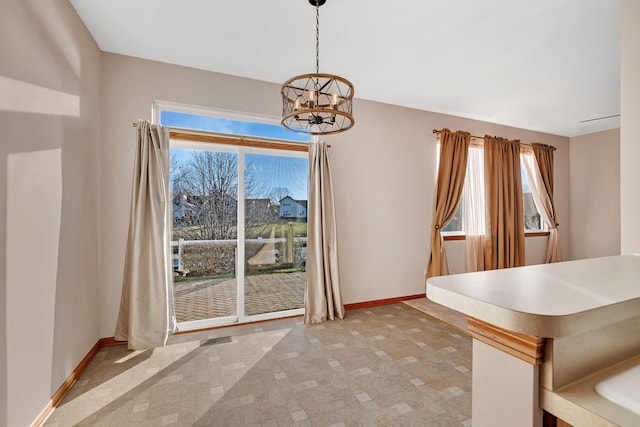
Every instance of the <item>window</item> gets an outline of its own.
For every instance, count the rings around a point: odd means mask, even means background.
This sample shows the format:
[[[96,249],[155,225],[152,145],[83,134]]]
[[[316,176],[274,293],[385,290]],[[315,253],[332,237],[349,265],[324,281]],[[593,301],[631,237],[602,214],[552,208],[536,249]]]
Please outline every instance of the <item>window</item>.
[[[255,118],[233,113],[225,113],[230,117],[211,116],[212,112],[205,109],[193,108],[188,108],[186,112],[180,111],[176,111],[177,107],[169,107],[173,110],[165,110],[163,105],[158,105],[160,123],[174,128],[198,130],[214,132],[222,134],[230,134],[244,136],[264,137],[276,140],[287,141],[310,142],[310,135],[299,134],[289,131],[283,128],[278,124],[257,122]]]
[[[281,203],[284,199],[289,204],[301,203],[306,207],[308,164],[307,147],[299,142],[309,142],[310,137],[285,131],[277,124],[252,122],[250,118],[218,117],[209,111],[183,111],[174,107],[170,109],[158,108],[159,123],[172,128],[203,131],[194,142],[173,132],[170,144],[170,180],[172,199],[172,235],[174,278],[174,300],[177,319],[181,330],[264,319],[302,313],[304,302],[307,226],[306,209],[302,212],[293,208],[284,213]],[[242,135],[243,139],[230,139],[227,135]]]
[[[540,214],[537,209],[534,200],[528,179],[526,172],[525,174],[524,166],[521,166],[521,173],[523,193],[523,199],[525,232],[532,232],[545,230],[545,225],[541,218]],[[521,153],[521,161],[523,155]]]
[[[464,219],[464,209],[468,208],[476,212],[481,212],[481,216],[484,217],[483,207],[484,205],[484,199],[483,195],[480,200],[477,199],[483,188],[483,170],[482,166],[483,158],[483,151],[482,147],[472,145],[469,149],[469,157],[467,165],[464,188],[460,203],[453,218],[442,231],[444,235],[464,235],[470,225],[465,226]],[[546,230],[546,224],[542,220],[534,202],[532,193],[523,164],[523,156],[528,155],[524,153],[521,156],[521,173],[523,196],[523,200],[525,232],[537,232]],[[477,233],[483,233],[483,225],[476,225],[475,229]],[[474,191],[469,191],[472,187]]]

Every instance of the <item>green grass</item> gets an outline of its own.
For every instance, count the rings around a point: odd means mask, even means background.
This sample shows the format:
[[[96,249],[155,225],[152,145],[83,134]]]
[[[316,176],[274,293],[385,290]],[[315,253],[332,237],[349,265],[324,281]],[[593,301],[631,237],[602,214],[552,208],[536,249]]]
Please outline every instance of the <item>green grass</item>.
[[[284,223],[278,223],[260,224],[246,229],[245,231],[247,240],[261,237],[264,238],[269,238],[273,229],[274,231],[275,237],[282,237],[283,233],[286,233],[289,225],[292,225],[294,236],[300,236],[305,237],[307,234],[307,222],[288,222]]]
[[[246,228],[245,233],[247,239],[264,238],[269,238],[273,229],[274,231],[275,237],[281,237],[287,232],[287,228],[290,224],[293,228],[293,234],[297,237],[307,237],[307,222],[296,222],[292,221],[288,222],[281,222],[269,223],[256,225]],[[194,234],[198,230],[199,226],[193,226],[183,227],[182,226],[173,228],[172,233],[172,240],[176,240],[183,238],[189,240],[188,236]]]

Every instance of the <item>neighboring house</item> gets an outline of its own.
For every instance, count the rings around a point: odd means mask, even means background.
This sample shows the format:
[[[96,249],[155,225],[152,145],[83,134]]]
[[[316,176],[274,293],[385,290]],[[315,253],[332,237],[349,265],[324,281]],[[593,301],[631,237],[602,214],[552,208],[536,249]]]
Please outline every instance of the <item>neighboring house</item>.
[[[225,210],[231,217],[235,218],[238,206],[236,199],[231,196],[227,195],[219,197],[209,198],[184,194],[178,194],[173,197],[173,204],[172,209],[174,221],[190,221],[197,220],[205,212],[210,209],[211,203],[216,204],[222,197],[225,202]],[[270,199],[245,199],[245,218],[258,223],[262,222],[266,223],[272,220],[278,213],[277,208]],[[304,204],[304,217],[306,217],[306,201],[299,202]],[[218,212],[219,207],[215,210]]]
[[[307,218],[307,200],[295,200],[289,196],[287,196],[280,200],[279,205],[279,216],[282,218]]]
[[[178,194],[173,197],[172,204],[172,209],[173,219],[179,221],[191,218],[197,215],[198,209],[194,204],[190,202],[188,196],[184,194]]]
[[[235,218],[237,214],[237,200],[231,195],[217,193],[210,196],[204,196],[184,194],[174,195],[172,203],[172,212],[174,221],[190,222],[202,220],[204,216],[213,215],[219,218]],[[224,201],[224,206],[219,202]]]
[[[173,197],[173,203],[172,207],[173,219],[177,221],[184,221],[198,219],[211,205],[211,203],[215,204],[217,200],[200,196],[196,196],[184,194],[180,194]],[[258,223],[266,223],[270,221],[278,215],[277,208],[270,199],[265,198],[263,199],[245,199],[245,218]],[[237,203],[236,199],[229,195],[224,195],[225,205],[225,209],[229,218],[235,218],[237,210]],[[214,209],[219,213],[219,207]]]

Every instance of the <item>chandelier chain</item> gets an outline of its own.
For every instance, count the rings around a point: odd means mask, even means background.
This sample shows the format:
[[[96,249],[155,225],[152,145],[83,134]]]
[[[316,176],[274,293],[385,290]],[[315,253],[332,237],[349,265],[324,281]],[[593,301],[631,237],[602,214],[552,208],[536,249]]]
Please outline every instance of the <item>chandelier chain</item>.
[[[319,5],[320,4],[316,3],[316,73],[319,73]]]

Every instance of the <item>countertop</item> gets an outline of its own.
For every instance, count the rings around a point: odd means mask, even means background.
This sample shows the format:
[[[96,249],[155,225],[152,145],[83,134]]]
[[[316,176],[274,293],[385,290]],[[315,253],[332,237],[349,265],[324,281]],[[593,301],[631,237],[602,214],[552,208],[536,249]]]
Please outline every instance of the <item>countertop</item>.
[[[503,328],[525,334],[549,338],[570,335],[628,319],[638,315],[640,311],[640,255],[622,255],[616,256],[488,271],[436,277],[427,279],[426,294],[430,300],[468,315]]]

